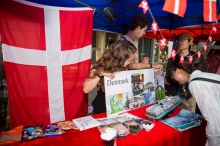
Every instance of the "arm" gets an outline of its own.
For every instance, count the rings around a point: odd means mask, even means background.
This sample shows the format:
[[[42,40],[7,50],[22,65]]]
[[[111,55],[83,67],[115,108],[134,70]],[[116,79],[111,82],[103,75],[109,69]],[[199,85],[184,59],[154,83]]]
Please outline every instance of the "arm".
[[[94,89],[100,80],[100,77],[97,76],[94,76],[95,70],[96,71],[94,68],[90,73],[90,77],[89,75],[90,78],[88,78],[86,79],[83,85],[83,89],[84,93],[87,93]],[[114,74],[115,73],[107,73],[105,72],[104,74],[104,72],[99,75],[101,76],[107,76],[112,79],[115,77]],[[93,78],[91,78],[92,77],[93,77],[93,76],[95,77]]]
[[[91,70],[89,77],[91,77],[89,78],[87,78],[84,83],[83,85],[83,89],[84,93],[87,93],[94,89],[98,83],[100,79],[98,76],[95,76],[94,78],[90,78],[93,77],[94,75],[95,70]]]
[[[202,70],[203,72],[207,72],[207,67],[205,59],[203,55],[201,55],[201,60],[200,61],[202,65]]]
[[[132,63],[127,67],[130,69],[142,69],[151,68],[151,64],[141,63]],[[156,68],[161,69],[163,68],[162,65],[158,64],[152,64],[152,68]]]

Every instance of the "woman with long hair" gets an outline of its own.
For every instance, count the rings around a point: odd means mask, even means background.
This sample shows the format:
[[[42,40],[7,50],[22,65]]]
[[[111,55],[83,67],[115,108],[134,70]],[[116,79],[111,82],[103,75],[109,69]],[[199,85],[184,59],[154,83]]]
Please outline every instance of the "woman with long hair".
[[[97,86],[97,95],[93,101],[92,104],[94,109],[93,110],[93,114],[96,114],[106,112],[105,94],[104,83],[104,76],[108,77],[111,79],[115,78],[114,77],[114,72],[123,71],[128,70],[130,64],[132,64],[134,59],[137,54],[137,50],[134,45],[133,45],[129,42],[124,40],[120,40],[110,45],[109,49],[106,50],[103,54],[101,58],[96,62],[94,64],[92,68],[89,76],[85,81],[83,86],[83,90],[86,94],[92,90]]]

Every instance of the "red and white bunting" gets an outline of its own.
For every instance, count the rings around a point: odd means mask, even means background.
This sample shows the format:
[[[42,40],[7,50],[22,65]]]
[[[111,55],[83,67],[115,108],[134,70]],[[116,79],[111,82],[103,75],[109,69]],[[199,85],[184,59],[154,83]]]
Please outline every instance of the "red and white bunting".
[[[143,0],[139,5],[139,7],[143,9],[143,12],[145,15],[148,10],[149,8],[147,1],[146,3],[146,0]]]

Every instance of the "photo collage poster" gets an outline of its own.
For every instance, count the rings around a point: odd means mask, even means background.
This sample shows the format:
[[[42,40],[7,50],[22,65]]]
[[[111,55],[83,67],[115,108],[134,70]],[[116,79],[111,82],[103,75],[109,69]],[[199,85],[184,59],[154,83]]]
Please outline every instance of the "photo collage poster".
[[[156,87],[159,90],[163,88],[164,88],[164,82],[163,71],[159,71],[155,72],[154,69],[144,69],[140,70],[133,70],[117,72],[115,74],[115,78],[111,80],[110,78],[106,77],[104,78],[105,88],[107,116],[114,116],[124,112],[144,106],[155,102],[156,100],[155,91]]]

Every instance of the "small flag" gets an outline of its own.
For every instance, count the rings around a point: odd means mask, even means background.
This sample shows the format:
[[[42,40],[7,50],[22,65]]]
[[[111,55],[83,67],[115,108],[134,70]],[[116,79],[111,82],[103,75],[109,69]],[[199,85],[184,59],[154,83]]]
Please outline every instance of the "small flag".
[[[186,0],[166,0],[163,8],[164,11],[169,11],[167,12],[173,13],[182,17],[184,17],[184,16],[186,9],[187,3],[186,5]]]
[[[203,0],[203,15],[204,21],[209,22],[216,22],[217,17],[216,10],[216,0]]]

